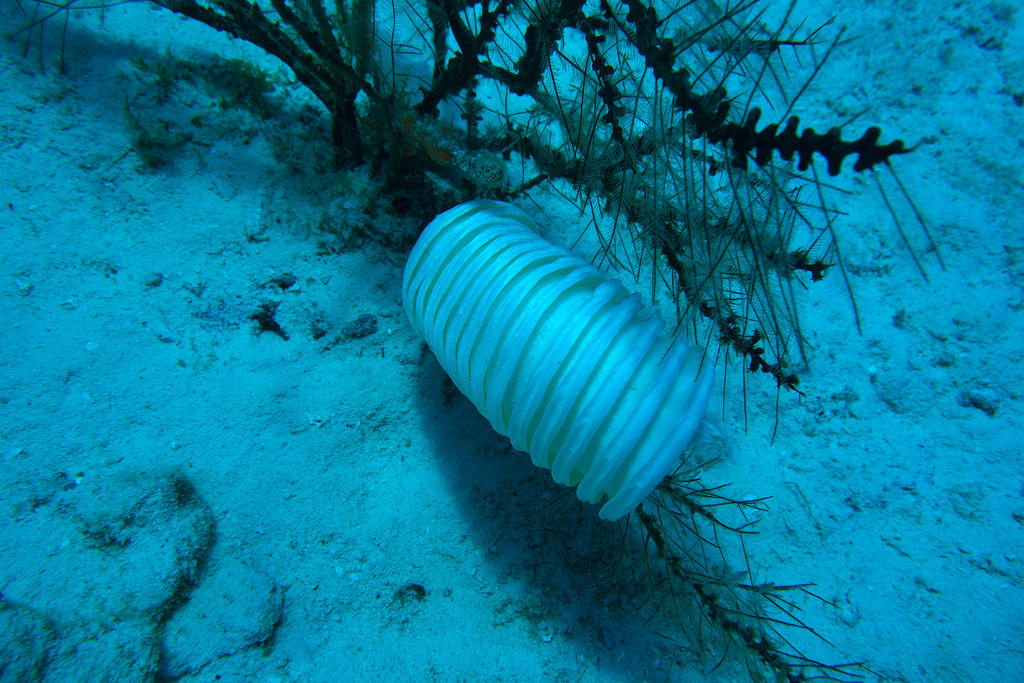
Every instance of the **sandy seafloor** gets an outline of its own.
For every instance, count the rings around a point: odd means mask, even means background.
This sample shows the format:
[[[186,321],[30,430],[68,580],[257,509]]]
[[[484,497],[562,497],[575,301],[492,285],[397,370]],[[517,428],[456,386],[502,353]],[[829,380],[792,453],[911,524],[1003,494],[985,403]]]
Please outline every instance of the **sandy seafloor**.
[[[334,254],[317,247],[325,226],[342,233],[356,180],[309,172],[308,151],[322,145],[322,120],[300,87],[279,85],[271,121],[216,106],[200,84],[180,86],[160,105],[133,61],[202,60],[211,53],[253,60],[286,81],[286,70],[252,48],[165,12],[131,4],[73,17],[65,46],[66,75],[56,69],[60,23],[51,23],[42,50],[19,39],[0,41],[0,297],[3,358],[0,376],[0,680],[237,680],[654,681],[745,680],[744,662],[698,663],[699,639],[673,626],[671,610],[643,611],[648,584],[631,578],[620,526],[603,522],[493,433],[465,399],[451,394],[401,309],[402,253],[369,243]],[[867,110],[851,131],[877,122],[886,135],[924,143],[896,163],[941,247],[944,271],[909,218],[905,224],[930,279],[922,279],[867,178],[850,177],[839,230],[864,324],[858,335],[838,271],[804,293],[802,319],[814,350],[800,396],[783,395],[778,437],[770,444],[775,388],[751,377],[746,432],[737,373],[711,405],[721,462],[703,474],[709,484],[732,483],[732,495],[773,497],[747,552],[760,580],[812,583],[837,609],[805,602],[801,616],[834,646],[796,631],[793,643],[829,661],[866,661],[870,679],[941,682],[1024,681],[1024,432],[1021,425],[1024,282],[1024,148],[1024,14],[1009,3],[837,3],[850,37],[807,93],[821,128]],[[136,146],[132,115],[153,126],[169,121],[194,137],[173,140],[162,166],[148,165]],[[291,335],[257,334],[250,315],[263,302],[278,302],[277,319]],[[378,331],[362,339],[338,339],[343,326],[363,314],[376,316]],[[15,3],[3,4],[4,33],[25,21]],[[328,333],[313,340],[314,321]]]

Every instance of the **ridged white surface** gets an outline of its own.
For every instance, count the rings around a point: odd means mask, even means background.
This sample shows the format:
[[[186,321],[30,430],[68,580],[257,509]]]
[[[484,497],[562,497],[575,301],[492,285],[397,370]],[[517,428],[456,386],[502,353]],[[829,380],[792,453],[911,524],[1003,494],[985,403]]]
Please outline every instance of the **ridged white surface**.
[[[699,426],[712,382],[712,371],[701,367],[701,353],[665,333],[662,318],[616,280],[538,235],[536,226],[520,209],[502,202],[480,200],[464,203],[437,216],[425,229],[411,252],[404,272],[403,301],[410,320],[454,382],[498,432],[509,437],[515,448],[529,452],[535,465],[551,469],[555,482],[577,487],[577,496],[584,501],[601,504],[600,517],[615,520],[631,512],[671,469]]]

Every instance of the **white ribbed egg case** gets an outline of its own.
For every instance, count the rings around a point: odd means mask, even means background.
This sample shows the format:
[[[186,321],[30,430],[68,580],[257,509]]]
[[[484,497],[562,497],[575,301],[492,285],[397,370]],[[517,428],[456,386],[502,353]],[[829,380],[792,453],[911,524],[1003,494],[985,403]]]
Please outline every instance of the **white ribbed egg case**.
[[[711,369],[702,365],[700,352],[665,333],[663,319],[618,281],[539,236],[535,223],[519,209],[507,203],[480,200],[464,203],[437,216],[423,231],[412,251],[404,271],[403,300],[409,318],[455,384],[500,433],[509,437],[515,448],[529,452],[535,465],[551,469],[555,482],[577,487],[577,497],[586,502],[604,503],[599,516],[614,520],[627,514],[648,495],[675,464],[699,426],[713,381]]]

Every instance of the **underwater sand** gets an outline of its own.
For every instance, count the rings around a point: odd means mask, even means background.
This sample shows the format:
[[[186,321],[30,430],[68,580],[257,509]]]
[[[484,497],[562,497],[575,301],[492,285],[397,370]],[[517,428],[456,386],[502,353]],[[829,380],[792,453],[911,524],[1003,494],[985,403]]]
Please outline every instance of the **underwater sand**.
[[[320,248],[325,219],[340,233],[361,181],[313,174],[306,149],[321,145],[311,97],[297,86],[281,86],[271,99],[282,108],[270,123],[217,103],[198,79],[157,101],[150,73],[130,61],[203,60],[211,54],[252,60],[285,79],[284,68],[255,49],[143,4],[73,16],[65,47],[66,76],[57,72],[60,24],[50,25],[42,50],[19,39],[0,41],[0,237],[3,370],[0,381],[0,680],[388,681],[744,681],[744,665],[731,659],[714,672],[698,662],[697,642],[665,618],[640,611],[644,583],[622,577],[621,533],[510,449],[462,397],[447,390],[442,371],[412,330],[400,305],[401,254],[366,242],[341,251]],[[923,279],[868,178],[852,177],[839,232],[863,324],[859,335],[838,271],[804,293],[802,320],[813,349],[801,396],[782,395],[777,437],[771,444],[776,393],[761,377],[748,377],[747,430],[737,360],[711,407],[721,461],[702,476],[739,497],[772,496],[747,552],[760,581],[809,583],[837,609],[809,603],[800,616],[835,647],[797,631],[798,645],[829,661],[863,661],[884,681],[1024,681],[1024,436],[1021,422],[1024,322],[1024,144],[1024,16],[1006,19],[989,4],[855,2],[836,4],[855,41],[839,49],[809,93],[821,128],[868,111],[849,131],[878,123],[886,135],[924,144],[895,163],[929,223],[947,266],[942,270],[918,229],[907,230],[929,278]],[[257,330],[252,314],[270,303],[289,338]],[[138,149],[138,124],[161,128],[169,132],[147,159]],[[354,339],[340,333],[363,313],[377,318],[376,332]],[[2,8],[5,35],[25,21],[9,2]]]

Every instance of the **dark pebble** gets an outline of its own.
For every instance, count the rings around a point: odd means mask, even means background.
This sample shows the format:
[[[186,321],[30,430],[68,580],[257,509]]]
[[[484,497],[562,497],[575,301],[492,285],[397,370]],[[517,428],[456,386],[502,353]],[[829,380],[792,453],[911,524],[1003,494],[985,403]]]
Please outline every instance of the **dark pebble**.
[[[371,335],[377,331],[377,320],[375,316],[368,314],[362,314],[357,319],[346,324],[342,328],[342,332],[344,336],[351,338],[362,338]]]

